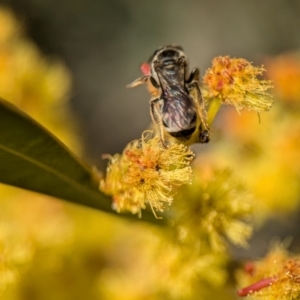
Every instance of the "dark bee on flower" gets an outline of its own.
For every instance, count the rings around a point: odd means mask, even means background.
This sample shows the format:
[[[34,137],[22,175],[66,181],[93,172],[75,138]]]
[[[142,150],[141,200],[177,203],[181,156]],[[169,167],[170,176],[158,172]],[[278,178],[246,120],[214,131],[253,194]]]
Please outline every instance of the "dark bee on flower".
[[[198,142],[206,144],[209,140],[209,131],[207,123],[207,115],[205,105],[199,85],[199,69],[195,68],[188,76],[188,66],[187,57],[180,46],[173,46],[169,45],[156,50],[147,63],[142,65],[141,68],[144,75],[133,82],[127,87],[134,87],[141,84],[146,83],[152,96],[150,102],[150,111],[153,122],[157,125],[161,140],[164,146],[166,146],[165,139],[166,134],[171,136],[183,143],[187,145]]]

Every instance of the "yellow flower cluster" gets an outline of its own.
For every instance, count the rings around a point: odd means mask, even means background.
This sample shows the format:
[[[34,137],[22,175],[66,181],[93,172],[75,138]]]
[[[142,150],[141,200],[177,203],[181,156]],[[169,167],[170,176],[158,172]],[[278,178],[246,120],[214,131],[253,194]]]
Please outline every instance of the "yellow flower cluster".
[[[223,57],[221,56],[215,58],[212,62],[212,67],[208,69],[203,79],[203,81],[206,86],[206,97],[211,98],[217,98],[221,103],[225,104],[234,105],[238,111],[244,108],[258,112],[269,110],[273,102],[273,96],[266,91],[273,86],[270,81],[257,79],[257,76],[261,75],[264,71],[264,67],[254,67],[251,63],[244,59],[240,58],[231,58],[228,56]]]
[[[222,288],[228,279],[227,277],[226,266],[228,262],[228,258],[226,254],[209,251],[202,253],[201,250],[178,243],[171,242],[169,243],[164,242],[162,246],[156,249],[156,263],[162,267],[157,270],[156,274],[160,279],[158,283],[158,287],[167,294],[170,294],[170,299],[209,299],[205,293],[212,295],[212,292]],[[194,298],[196,294],[198,298]],[[218,297],[218,299],[224,299],[219,297]]]
[[[197,241],[203,246],[207,240],[209,249],[217,251],[223,251],[226,249],[224,237],[228,238],[231,242],[239,246],[247,246],[247,240],[250,236],[252,232],[252,227],[249,223],[253,209],[252,197],[234,177],[230,170],[219,170],[208,167],[201,166],[194,170],[194,179],[191,186],[182,187],[179,191],[174,202],[177,216],[176,220],[179,230],[179,239],[186,242],[193,241]]]
[[[248,286],[239,290],[238,293],[241,296],[247,296],[251,295],[251,299],[262,299],[275,300],[279,299],[286,300],[292,300],[299,299],[300,295],[300,257],[290,255],[282,246],[278,246],[273,250],[264,258],[260,261],[251,264],[251,268],[246,267],[244,271],[240,271],[238,278],[242,285],[248,285]]]
[[[174,194],[174,188],[187,183],[191,183],[192,172],[190,163],[194,156],[193,152],[183,145],[176,143],[171,143],[165,149],[158,136],[152,136],[152,132],[148,131],[143,134],[141,139],[131,142],[125,149],[122,155],[115,155],[110,158],[110,163],[107,169],[107,174],[105,179],[101,180],[100,185],[100,189],[107,194],[113,196],[113,206],[115,210],[119,212],[124,211],[141,214],[141,209],[145,209],[148,202],[154,213],[158,211],[162,212],[165,204],[167,205],[171,204]]]

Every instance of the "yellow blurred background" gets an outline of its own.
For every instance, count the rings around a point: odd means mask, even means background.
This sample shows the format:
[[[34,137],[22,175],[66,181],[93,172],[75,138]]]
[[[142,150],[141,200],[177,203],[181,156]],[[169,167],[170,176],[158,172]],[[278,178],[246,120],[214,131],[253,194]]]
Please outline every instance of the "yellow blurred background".
[[[132,1],[67,1],[63,2],[30,0],[26,1],[6,0],[0,10],[0,96],[12,102],[36,119],[56,135],[78,155],[103,168],[102,153],[120,152],[126,143],[139,136],[150,123],[148,96],[144,90],[126,91],[124,86],[139,75],[139,64],[145,61],[159,45],[177,42],[184,47],[191,61],[191,67],[200,67],[203,75],[215,55],[230,55],[265,64],[267,78],[273,80],[275,103],[270,112],[258,116],[253,112],[243,112],[240,116],[233,108],[223,107],[214,125],[211,144],[193,147],[198,154],[195,164],[200,167],[207,165],[231,168],[255,197],[255,221],[258,226],[267,225],[252,239],[250,251],[231,249],[236,257],[255,257],[263,253],[272,237],[293,235],[296,249],[299,234],[296,221],[299,214],[300,176],[300,51],[299,24],[300,4],[296,1],[254,1],[242,4],[236,0],[218,4],[207,1],[156,1],[136,3]],[[142,223],[132,223],[98,212],[11,187],[0,185],[0,298],[9,300],[126,299],[212,299],[217,295],[219,299],[235,299],[233,287],[223,286],[226,280],[220,265],[225,264],[226,258],[207,256],[207,264],[191,260],[190,254],[178,254],[175,245],[164,243],[160,231]],[[196,279],[191,266],[197,263],[203,273]],[[211,283],[205,290],[206,280]]]

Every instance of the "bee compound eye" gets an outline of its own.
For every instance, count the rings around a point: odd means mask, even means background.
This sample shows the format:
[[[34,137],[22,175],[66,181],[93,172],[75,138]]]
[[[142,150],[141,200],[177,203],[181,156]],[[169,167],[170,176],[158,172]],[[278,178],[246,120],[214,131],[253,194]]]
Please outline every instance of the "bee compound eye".
[[[169,49],[167,50],[165,50],[160,54],[161,58],[173,58],[177,56],[178,55],[177,51]]]

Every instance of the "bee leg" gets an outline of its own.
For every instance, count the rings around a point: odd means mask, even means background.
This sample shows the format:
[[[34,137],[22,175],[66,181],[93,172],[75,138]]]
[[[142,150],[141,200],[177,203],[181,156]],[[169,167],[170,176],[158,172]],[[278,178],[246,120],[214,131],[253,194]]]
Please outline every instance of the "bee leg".
[[[191,72],[191,73],[187,81],[185,82],[188,84],[189,84],[196,81],[197,82],[199,82],[200,72],[198,68],[194,68]]]
[[[193,99],[195,103],[197,110],[199,113],[201,120],[202,123],[206,129],[208,129],[207,122],[206,110],[204,101],[202,95],[199,85],[199,82],[200,72],[198,68],[194,68],[191,73],[186,83],[189,90],[194,96]]]
[[[147,83],[148,80],[150,76],[143,76],[135,80],[130,84],[127,85],[126,88],[132,88],[138,86],[142,84]]]
[[[202,124],[200,124],[199,129],[199,139],[200,143],[208,143],[210,141],[210,137],[209,130],[205,129],[203,131]]]
[[[199,116],[201,121],[201,123],[199,127],[199,141],[202,143],[207,143],[209,140],[209,130],[207,120],[207,114],[203,97],[202,96],[198,81],[195,81],[195,78],[199,77],[199,70],[194,68],[194,72],[193,72],[190,77],[192,77],[192,82],[188,83],[187,87],[189,91],[193,96],[192,98],[196,107]]]
[[[166,144],[165,143],[164,136],[163,123],[161,115],[161,108],[163,100],[159,98],[155,98],[150,100],[150,107],[151,107],[150,111],[153,122],[157,125],[159,133],[160,138],[162,143],[165,148],[167,148]]]
[[[202,123],[204,128],[208,130],[207,118],[207,114],[204,101],[198,82],[195,81],[189,84],[188,83],[188,88],[189,92],[195,97],[192,97],[193,100],[198,112]]]

